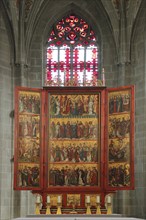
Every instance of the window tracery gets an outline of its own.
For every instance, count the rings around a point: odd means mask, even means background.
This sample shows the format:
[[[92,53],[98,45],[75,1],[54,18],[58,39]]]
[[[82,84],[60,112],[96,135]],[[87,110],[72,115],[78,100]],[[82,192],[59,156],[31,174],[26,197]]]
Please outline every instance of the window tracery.
[[[55,25],[53,27],[47,43],[47,61],[46,72],[45,85],[48,86],[97,86],[102,82],[98,80],[99,70],[99,49],[96,37],[94,32],[91,27],[87,23],[87,22],[73,14],[67,16],[62,19]]]

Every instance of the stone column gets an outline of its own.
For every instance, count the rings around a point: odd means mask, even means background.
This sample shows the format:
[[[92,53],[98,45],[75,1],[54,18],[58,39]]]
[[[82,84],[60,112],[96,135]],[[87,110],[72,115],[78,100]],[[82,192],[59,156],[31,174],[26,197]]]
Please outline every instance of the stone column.
[[[127,9],[126,0],[120,0],[119,3],[119,14],[120,18],[119,23],[119,49],[118,54],[119,52],[118,60],[118,64],[119,70],[118,75],[119,73],[118,80],[118,85],[124,85],[126,80],[126,76],[130,70],[129,66],[130,64],[127,54],[127,21],[126,12],[127,14]]]

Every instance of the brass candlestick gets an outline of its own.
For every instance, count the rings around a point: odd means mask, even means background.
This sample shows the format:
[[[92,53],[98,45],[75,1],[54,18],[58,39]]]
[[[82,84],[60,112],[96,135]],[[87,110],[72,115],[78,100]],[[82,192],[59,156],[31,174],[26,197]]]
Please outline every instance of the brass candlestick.
[[[47,205],[46,214],[51,214],[50,205],[51,204],[47,202]]]
[[[35,214],[37,215],[40,214],[40,202],[36,202]]]
[[[35,202],[36,205],[35,210],[35,214],[40,214],[40,207],[42,200],[42,198],[40,194],[36,194],[36,204]]]
[[[100,203],[97,203],[96,212],[96,214],[101,214],[100,205]]]
[[[62,214],[61,209],[61,203],[58,203],[57,206],[57,213],[55,214]]]
[[[107,208],[107,214],[112,214],[112,198],[110,194],[109,195],[108,194],[106,198]]]
[[[107,203],[107,214],[112,214],[112,207],[111,203]]]
[[[86,214],[91,214],[90,204],[91,203],[87,202],[87,207]]]

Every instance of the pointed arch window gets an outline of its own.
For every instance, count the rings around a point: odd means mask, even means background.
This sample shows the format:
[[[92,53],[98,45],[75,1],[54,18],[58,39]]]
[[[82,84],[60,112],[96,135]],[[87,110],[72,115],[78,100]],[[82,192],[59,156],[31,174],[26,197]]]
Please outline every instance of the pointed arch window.
[[[45,85],[48,86],[92,86],[97,85],[98,78],[99,72],[99,49],[97,40],[94,32],[91,27],[87,23],[87,22],[73,14],[67,16],[62,19],[56,24],[53,27],[47,42],[47,61],[46,72]]]

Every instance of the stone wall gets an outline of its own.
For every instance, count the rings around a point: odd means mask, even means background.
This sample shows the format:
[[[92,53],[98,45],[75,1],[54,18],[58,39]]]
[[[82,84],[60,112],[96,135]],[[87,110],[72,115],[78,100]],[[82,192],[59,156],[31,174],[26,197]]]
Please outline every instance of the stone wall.
[[[117,200],[115,202],[115,212],[122,213],[127,216],[133,216],[141,218],[146,219],[146,205],[145,201],[146,193],[146,145],[145,147],[146,141],[146,100],[146,53],[146,13],[145,15],[146,7],[146,2],[141,6],[133,31],[133,35],[131,41],[131,61],[126,68],[127,68],[127,72],[125,72],[125,85],[130,84],[135,84],[135,190],[131,191],[119,192],[117,196]]]
[[[0,71],[0,153],[0,207],[0,218],[1,220],[5,220],[10,219],[11,213],[11,206],[12,184],[13,186],[12,179],[12,165],[11,160],[13,153],[13,135],[12,131],[13,131],[12,127],[13,125],[11,115],[12,108],[13,102],[13,96],[12,83],[13,81],[11,73],[10,58],[10,47],[9,43],[8,36],[4,22],[2,16],[0,16]]]
[[[66,14],[71,10],[76,12],[76,14],[82,16],[92,27],[99,39],[99,43],[101,51],[101,66],[105,68],[106,82],[107,87],[117,87],[123,85],[135,84],[135,190],[116,193],[114,200],[114,212],[121,213],[125,215],[146,218],[146,205],[145,201],[146,195],[146,149],[145,145],[146,141],[146,84],[146,27],[146,1],[144,0],[138,14],[136,22],[133,25],[132,36],[130,42],[126,43],[126,39],[119,44],[115,42],[113,33],[118,33],[117,25],[113,26],[113,31],[108,16],[100,1],[76,0],[62,0],[60,5],[58,0],[52,1],[45,1],[40,10],[36,19],[27,17],[30,24],[21,22],[25,26],[24,30],[29,26],[28,32],[29,38],[26,33],[26,39],[23,35],[20,42],[16,40],[14,47],[16,46],[17,65],[14,61],[9,35],[4,19],[0,17],[0,94],[0,147],[1,151],[0,158],[0,220],[8,220],[12,218],[34,213],[34,198],[30,192],[25,192],[13,191],[13,163],[10,159],[13,157],[14,141],[14,133],[13,129],[14,123],[13,113],[14,105],[14,85],[20,85],[40,88],[43,84],[45,73],[46,56],[45,54],[47,38],[53,24]],[[132,27],[131,23],[127,23],[126,31],[131,31]],[[125,51],[121,51],[117,46],[122,45]],[[112,8],[110,8],[110,14],[112,14]],[[21,52],[19,48],[25,48]],[[126,58],[122,57],[125,53]],[[127,38],[130,39],[130,33]],[[118,57],[121,57],[121,63]],[[31,23],[34,19],[35,23]],[[33,10],[33,15],[36,13]],[[129,52],[129,47],[132,50]],[[133,12],[131,9],[131,16]],[[126,44],[128,46],[126,51]]]
[[[33,214],[34,210],[35,202],[31,200],[34,199],[31,193],[26,191],[24,192],[18,191],[14,191],[13,188],[14,162],[13,164],[14,148],[14,109],[15,101],[14,94],[15,86],[26,85],[26,77],[22,77],[21,71],[22,67],[19,63],[14,63],[15,58],[14,57],[14,53],[13,48],[15,47],[11,45],[12,41],[10,32],[9,34],[10,27],[6,26],[8,21],[3,19],[2,12],[0,9],[0,52],[1,50],[0,57],[0,153],[0,213],[0,220],[9,220],[14,217],[25,216],[30,213]]]

